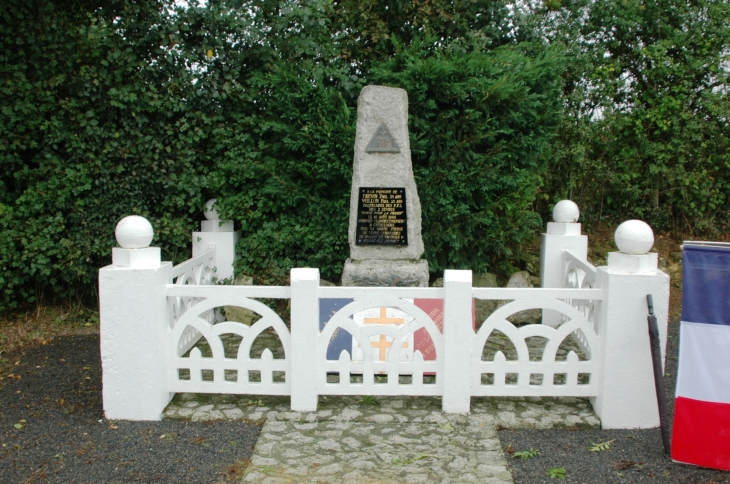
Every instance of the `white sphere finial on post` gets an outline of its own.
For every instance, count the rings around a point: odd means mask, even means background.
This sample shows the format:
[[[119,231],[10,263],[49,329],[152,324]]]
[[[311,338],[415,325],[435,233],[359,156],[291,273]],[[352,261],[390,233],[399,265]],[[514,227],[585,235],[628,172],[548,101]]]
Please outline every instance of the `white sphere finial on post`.
[[[615,233],[614,238],[616,245],[621,252],[627,254],[639,255],[648,253],[652,248],[654,244],[654,234],[652,229],[646,222],[639,220],[628,220],[619,225]]]
[[[609,252],[608,257],[608,268],[615,273],[650,273],[657,270],[658,260],[658,254],[648,252],[652,249],[654,242],[654,232],[648,224],[640,220],[629,220],[622,223],[616,230],[614,237],[618,252]]]
[[[603,290],[606,297],[600,302],[594,328],[600,336],[599,350],[595,353],[603,360],[602,364],[600,389],[592,403],[603,428],[649,428],[658,426],[660,422],[654,385],[651,356],[647,350],[648,340],[646,321],[647,304],[646,295],[652,294],[659,328],[661,353],[666,355],[666,342],[670,286],[670,277],[658,268],[658,252],[650,252],[654,242],[654,235],[650,226],[641,220],[628,220],[619,225],[615,232],[614,239],[619,251],[608,252],[607,266],[596,268],[595,285]]]
[[[154,234],[153,227],[146,218],[136,215],[125,217],[116,224],[115,234],[119,247],[112,247],[112,265],[99,270],[100,338],[101,354],[105,356],[102,363],[103,379],[102,391],[104,414],[109,419],[146,420],[160,420],[162,413],[174,394],[168,391],[167,366],[169,318],[166,301],[167,284],[173,282],[172,262],[161,262],[161,247],[150,247]]]
[[[117,225],[115,231],[115,237],[120,247],[114,247],[112,250],[112,262],[114,266],[121,267],[147,268],[152,267],[159,267],[161,259],[160,247],[150,247],[154,234],[153,228],[151,224],[146,218],[136,215],[132,215],[123,218]]]
[[[211,232],[218,233],[227,232],[234,232],[234,228],[233,221],[227,220],[222,221],[218,212],[214,206],[218,200],[214,198],[206,201],[204,215],[207,220],[201,221],[201,231],[206,233]]]
[[[233,280],[234,271],[233,266],[236,252],[235,247],[240,237],[240,232],[234,231],[234,222],[230,220],[222,220],[215,206],[218,201],[215,197],[206,202],[204,212],[205,220],[201,221],[201,227],[200,232],[192,232],[192,247],[193,257],[198,257],[215,248],[215,263],[216,277],[220,280],[228,279]]]
[[[575,256],[582,260],[587,260],[588,237],[581,234],[581,225],[578,221],[580,212],[576,203],[570,200],[562,200],[555,204],[552,213],[553,221],[547,223],[546,233],[541,235],[540,270],[540,285],[544,288],[561,288],[565,286],[565,252],[569,251]],[[542,323],[554,328],[562,324],[563,315],[558,311],[545,308],[542,312]]]
[[[220,220],[219,214],[218,214],[217,210],[212,207],[218,200],[214,198],[207,201],[205,210],[204,215],[207,220]]]
[[[575,223],[578,221],[580,213],[579,208],[576,203],[570,200],[561,200],[554,206],[552,214],[553,221],[559,223]]]
[[[115,236],[119,246],[125,249],[137,249],[149,247],[154,235],[154,232],[151,223],[144,217],[136,215],[132,215],[123,218],[117,225],[115,231]]]

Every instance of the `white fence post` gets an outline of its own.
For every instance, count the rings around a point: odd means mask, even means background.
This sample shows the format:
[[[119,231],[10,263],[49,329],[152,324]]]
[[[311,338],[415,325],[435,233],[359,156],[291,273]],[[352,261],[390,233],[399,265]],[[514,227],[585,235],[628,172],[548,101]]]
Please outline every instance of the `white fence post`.
[[[659,426],[659,419],[647,322],[648,307],[645,295],[652,294],[660,332],[662,356],[665,355],[669,298],[669,276],[657,269],[658,253],[649,253],[654,241],[652,229],[643,221],[631,220],[620,225],[616,231],[615,240],[620,252],[609,252],[608,266],[597,268],[596,284],[604,290],[605,298],[601,303],[596,327],[602,348],[603,362],[601,370],[602,379],[598,396],[592,400],[594,409],[601,420],[603,428],[650,428]]]
[[[445,354],[444,359],[444,392],[442,400],[442,409],[448,413],[468,413],[470,409],[471,385],[471,349],[473,345],[474,333],[472,327],[472,272],[468,270],[445,270],[444,275],[444,320],[443,325]]]
[[[556,204],[553,210],[553,222],[548,222],[546,233],[541,234],[541,259],[540,276],[542,288],[564,288],[564,260],[563,253],[567,248],[583,260],[587,259],[588,236],[581,235],[581,224],[577,222],[579,215],[579,210],[576,204],[569,200],[562,200]],[[548,309],[542,309],[542,323],[552,327],[560,326],[562,316],[559,312]]]
[[[216,210],[212,208],[217,199],[211,199],[206,204],[205,220],[201,222],[201,232],[192,232],[192,254],[194,258],[207,252],[214,246],[216,250],[215,261],[215,279],[220,280],[229,279],[233,280],[234,273],[233,264],[235,257],[235,247],[240,237],[240,232],[234,231],[233,221],[221,221]]]
[[[312,268],[293,268],[290,273],[291,287],[291,407],[292,411],[316,411],[318,402],[317,383],[317,370],[320,363],[316,360],[318,353],[317,348],[319,332],[319,306],[318,291],[320,278],[318,269]]]
[[[172,267],[171,262],[160,262],[160,248],[149,247],[153,234],[151,224],[141,216],[131,216],[122,219],[117,226],[116,235],[120,248],[114,248],[112,255],[113,264],[99,270],[100,326],[100,343],[103,377],[103,404],[105,415],[108,419],[143,420],[160,420],[162,412],[173,396],[168,390],[166,369],[169,328],[167,322],[166,284],[171,283]]]

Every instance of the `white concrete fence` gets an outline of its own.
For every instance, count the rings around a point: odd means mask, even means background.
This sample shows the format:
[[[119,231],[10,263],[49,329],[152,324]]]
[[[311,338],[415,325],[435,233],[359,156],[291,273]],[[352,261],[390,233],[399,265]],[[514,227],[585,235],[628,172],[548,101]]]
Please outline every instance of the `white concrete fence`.
[[[113,249],[113,264],[99,270],[104,411],[109,419],[157,420],[176,392],[290,395],[292,411],[315,411],[319,395],[407,395],[442,396],[443,411],[457,413],[469,412],[471,397],[530,396],[564,396],[589,397],[604,428],[643,428],[659,426],[646,319],[646,295],[652,293],[665,349],[670,278],[657,269],[657,253],[648,253],[654,243],[652,230],[642,221],[626,221],[615,233],[620,252],[609,253],[608,266],[596,268],[587,261],[587,237],[581,234],[577,207],[572,201],[559,202],[541,242],[541,288],[473,288],[471,271],[446,270],[443,288],[379,287],[321,287],[318,268],[292,268],[290,287],[217,285],[214,281],[233,277],[234,246],[239,237],[231,222],[220,222],[213,211],[208,211],[201,232],[193,232],[193,258],[177,266],[160,261],[160,248],[151,248],[152,227],[143,217],[124,218],[116,228],[120,248]],[[251,345],[264,331],[276,333],[284,351],[277,359],[269,349],[252,356]],[[473,298],[505,301],[473,331]],[[223,307],[239,307],[254,311],[261,318],[251,325],[223,320]],[[514,325],[507,318],[527,309],[542,309],[542,324]],[[326,355],[338,331],[348,332],[353,346],[340,352],[338,360]],[[259,299],[290,299],[291,325]],[[321,300],[346,300],[320,330]],[[443,329],[416,303],[424,300],[443,305]],[[427,356],[413,349],[414,334],[429,335],[433,350]],[[242,337],[236,355],[226,354],[222,335]],[[205,358],[195,345],[204,337],[213,355]],[[362,324],[361,313],[378,310],[381,317],[368,319],[376,324]],[[496,351],[484,351],[491,341],[502,341]],[[387,310],[405,316],[388,319]],[[534,338],[544,338],[543,345],[534,346]]]

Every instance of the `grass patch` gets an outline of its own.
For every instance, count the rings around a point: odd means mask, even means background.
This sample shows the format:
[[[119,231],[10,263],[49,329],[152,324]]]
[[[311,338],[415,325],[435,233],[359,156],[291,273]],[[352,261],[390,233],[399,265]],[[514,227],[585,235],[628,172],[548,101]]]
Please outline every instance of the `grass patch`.
[[[26,348],[50,343],[54,337],[80,334],[99,333],[99,312],[82,306],[68,307],[39,306],[33,311],[3,314],[0,318],[0,377],[13,362],[8,360],[8,355],[15,352]]]

